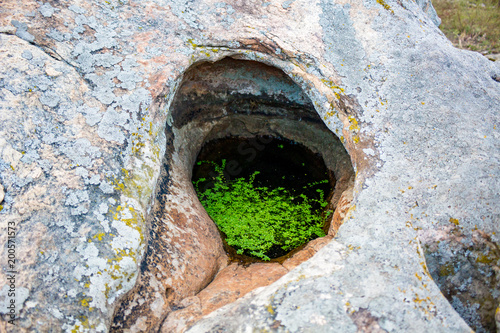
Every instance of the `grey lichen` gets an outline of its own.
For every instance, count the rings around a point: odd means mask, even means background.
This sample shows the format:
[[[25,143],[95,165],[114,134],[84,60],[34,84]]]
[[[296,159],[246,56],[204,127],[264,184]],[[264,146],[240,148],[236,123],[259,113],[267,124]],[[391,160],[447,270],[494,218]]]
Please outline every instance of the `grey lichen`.
[[[47,91],[42,94],[39,99],[42,104],[52,108],[57,106],[59,104],[60,100],[60,98],[58,94],[52,91]]]
[[[27,31],[28,27],[26,23],[23,23],[16,20],[11,21],[12,25],[16,27],[17,29],[15,34],[20,38],[29,42],[34,42],[35,38],[34,36]]]
[[[39,12],[46,18],[48,18],[52,16],[55,12],[55,8],[50,5],[51,4],[47,2],[38,8]]]

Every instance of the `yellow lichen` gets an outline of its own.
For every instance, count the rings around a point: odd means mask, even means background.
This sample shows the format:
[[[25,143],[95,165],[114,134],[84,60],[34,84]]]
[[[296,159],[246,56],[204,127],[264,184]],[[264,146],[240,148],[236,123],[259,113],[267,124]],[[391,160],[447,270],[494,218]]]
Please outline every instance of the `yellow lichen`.
[[[346,213],[346,218],[351,219],[352,217],[353,212],[356,210],[356,205],[351,205],[353,206],[350,206]]]
[[[81,300],[80,301],[81,305],[84,307],[89,307],[89,299],[85,298]]]
[[[199,45],[195,44],[193,39],[188,39],[187,41],[192,47],[193,48],[197,48],[198,46]]]
[[[457,226],[459,225],[459,221],[458,219],[450,218],[449,221],[450,222],[456,225]]]
[[[331,117],[337,114],[336,113],[334,110],[329,110],[331,111],[327,111],[325,116],[324,118],[326,121],[327,117]]]
[[[349,130],[352,131],[359,131],[360,129],[358,122],[353,116],[349,116],[348,119],[351,125],[350,124]]]
[[[477,259],[476,258],[476,262],[486,264],[493,264],[491,263],[496,262],[496,258],[492,257],[491,258],[489,253],[486,255],[479,255]]]
[[[342,88],[338,86],[332,81],[324,79],[322,79],[322,81],[325,85],[331,89],[338,100],[340,100],[340,99],[343,94],[345,90]]]
[[[95,239],[96,238],[100,241],[102,241],[102,239],[106,234],[103,232],[101,232],[97,234],[92,237],[93,238]]]
[[[359,250],[361,247],[359,246],[355,247],[351,244],[350,243],[347,247],[349,251]]]
[[[439,270],[439,276],[443,277],[451,275],[453,275],[455,272],[454,266],[452,262],[447,262],[447,263],[441,266]]]
[[[383,6],[384,8],[385,9],[389,11],[393,14],[394,14],[394,12],[390,6],[383,0],[377,0],[377,3]]]

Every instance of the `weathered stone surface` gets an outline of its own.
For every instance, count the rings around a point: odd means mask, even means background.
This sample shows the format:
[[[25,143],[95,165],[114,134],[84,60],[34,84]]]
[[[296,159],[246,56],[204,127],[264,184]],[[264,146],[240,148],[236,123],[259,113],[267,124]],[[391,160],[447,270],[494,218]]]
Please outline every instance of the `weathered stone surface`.
[[[255,289],[266,286],[277,280],[289,271],[278,263],[256,263],[245,267],[237,263],[233,263],[221,271],[209,285],[194,297],[190,297],[183,300],[180,304],[175,306],[181,309],[171,312],[162,325],[161,332],[182,332],[202,317],[225,305],[235,301]]]
[[[288,272],[283,266],[277,263],[261,263],[253,264],[247,267],[235,263],[227,267],[219,273],[211,284],[209,285],[197,295],[201,301],[202,307],[202,314],[206,315],[223,306],[234,301],[249,292],[257,288],[268,285],[275,281]]]
[[[342,192],[340,199],[339,199],[331,221],[330,227],[328,233],[329,236],[335,236],[335,235],[342,224],[348,212],[351,207],[351,203],[353,198],[353,192],[352,188],[348,188]],[[338,182],[342,184],[342,181]]]
[[[498,258],[489,254],[499,245],[500,82],[500,68],[477,53],[454,49],[432,22],[436,20],[429,2],[404,1],[234,1],[225,3],[213,0],[45,2],[7,0],[2,3],[0,26],[0,181],[5,189],[1,222],[0,243],[7,244],[7,224],[16,225],[16,326],[9,325],[7,311],[2,307],[2,326],[8,331],[47,331],[106,332],[123,303],[138,303],[122,312],[131,320],[114,320],[130,331],[147,331],[158,327],[174,305],[173,299],[194,296],[224,265],[224,256],[212,225],[196,226],[195,219],[204,220],[191,188],[185,185],[194,149],[204,142],[200,123],[179,127],[172,113],[172,102],[185,72],[203,61],[218,61],[226,57],[257,61],[280,69],[302,88],[323,123],[343,141],[356,172],[351,206],[334,240],[276,282],[210,314],[192,327],[191,332],[260,330],[302,332],[353,332],[359,330],[463,332],[492,330],[493,313],[470,312],[485,298],[498,305]],[[211,257],[196,262],[196,255],[178,250],[193,232],[213,241],[201,246]],[[2,245],[0,280],[7,281],[7,247]],[[190,285],[173,284],[190,264]],[[461,295],[448,302],[437,285],[446,293],[462,286]],[[439,273],[451,259],[454,272],[440,280]],[[475,279],[457,284],[466,267]],[[185,207],[181,200],[188,200],[192,211],[175,211],[175,207]],[[5,290],[0,292],[0,304],[11,300]],[[436,234],[444,235],[439,244],[434,243]],[[192,141],[182,132],[190,129]],[[476,261],[482,254],[490,259]]]
[[[473,230],[471,238],[466,237],[456,221],[457,225],[453,224],[440,229],[428,230],[420,233],[419,237],[426,255],[427,266],[431,275],[452,305],[460,310],[463,317],[477,328],[476,332],[492,332],[496,331],[495,314],[498,303],[498,294],[490,291],[500,291],[500,249],[487,234],[479,230]]]
[[[170,312],[168,316],[162,324],[160,332],[184,332],[204,315],[202,313],[201,303],[200,299],[196,296],[192,296],[182,300],[178,305],[174,312]]]
[[[4,188],[0,183],[0,203],[2,203],[5,196],[4,189]]]
[[[497,332],[500,332],[500,305],[499,305],[496,310],[495,315],[495,319],[497,328]]]
[[[314,256],[317,252],[331,240],[332,236],[324,236],[326,237],[319,238],[311,241],[300,251],[284,261],[282,265],[288,270],[291,270],[303,262],[309,259]]]

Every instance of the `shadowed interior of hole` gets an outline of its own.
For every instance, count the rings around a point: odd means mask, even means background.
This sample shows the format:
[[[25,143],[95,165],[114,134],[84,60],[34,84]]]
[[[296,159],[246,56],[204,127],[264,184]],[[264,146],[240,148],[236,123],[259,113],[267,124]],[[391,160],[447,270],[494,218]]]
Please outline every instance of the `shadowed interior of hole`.
[[[223,158],[227,160],[227,174],[233,173],[232,177],[250,176],[254,171],[262,172],[255,180],[268,187],[271,178],[277,185],[283,180],[275,175],[285,176],[284,181],[299,186],[303,183],[301,177],[288,170],[293,170],[294,164],[299,174],[303,172],[312,175],[326,172],[329,183],[324,192],[329,204],[328,208],[334,210],[343,192],[351,187],[354,174],[350,158],[338,137],[328,129],[316,111],[310,98],[297,84],[280,69],[254,61],[225,58],[214,63],[199,63],[186,72],[172,105],[173,126],[175,135],[179,143],[179,159],[186,169],[182,172],[189,176],[189,181],[198,177],[197,170],[192,168],[203,146],[209,147],[216,142],[231,137],[235,140],[248,140],[248,146],[243,142],[236,142],[231,149],[227,144],[217,149],[230,157],[221,156],[210,159],[220,163]],[[271,137],[284,142],[274,145],[275,152],[262,142]],[[340,224],[337,220],[330,231],[328,221],[323,230],[333,236]],[[277,147],[280,145],[289,145],[289,156]],[[250,162],[246,160],[258,153],[263,157]],[[275,156],[282,156],[281,159],[270,161]],[[303,162],[305,170],[300,171]],[[267,148],[260,150],[261,145]],[[297,153],[290,153],[298,149]]]
[[[229,181],[239,178],[248,179],[255,172],[260,172],[255,178],[255,185],[272,189],[280,187],[285,188],[290,195],[297,196],[303,194],[310,198],[318,197],[318,189],[325,194],[325,198],[329,202],[335,186],[335,178],[332,171],[328,170],[320,154],[312,152],[306,147],[299,143],[282,138],[269,136],[259,136],[251,138],[229,137],[212,140],[205,144],[198,155],[197,160],[193,168],[192,180],[196,181],[202,178],[207,180],[199,184],[200,192],[213,187],[214,183],[213,179],[216,175],[213,165],[202,161],[212,161],[219,165],[225,160],[224,178]],[[284,250],[280,246],[275,246],[266,254],[271,258],[278,258],[285,255],[294,249]],[[322,211],[324,215],[331,207],[322,208],[316,201],[311,207],[313,212]],[[327,233],[329,226],[328,219],[323,228]],[[234,251],[226,247],[229,254],[234,257]],[[320,182],[324,182],[313,186],[309,185]]]

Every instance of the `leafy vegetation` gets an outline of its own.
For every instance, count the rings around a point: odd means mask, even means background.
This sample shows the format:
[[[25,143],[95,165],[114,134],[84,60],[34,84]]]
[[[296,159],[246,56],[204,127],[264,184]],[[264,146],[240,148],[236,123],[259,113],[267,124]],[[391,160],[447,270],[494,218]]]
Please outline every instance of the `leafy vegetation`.
[[[211,163],[215,169],[214,179],[209,180],[201,178],[193,182],[199,198],[203,206],[222,232],[226,235],[226,243],[236,249],[238,254],[245,254],[265,260],[270,260],[270,251],[277,246],[286,251],[291,250],[314,238],[324,236],[322,228],[328,214],[321,213],[327,204],[322,190],[316,190],[317,198],[311,198],[303,194],[292,193],[281,186],[273,189],[257,185],[256,178],[259,174],[257,170],[248,179],[242,178],[228,181],[224,175],[226,161],[222,159],[222,165],[209,161],[203,161],[197,163]],[[213,186],[202,191],[202,185],[209,181]],[[308,185],[308,187],[314,186],[324,182],[316,182]]]
[[[481,52],[485,54],[500,52],[500,0],[433,0],[432,2],[439,16],[442,20],[440,28],[447,37],[458,47]]]

